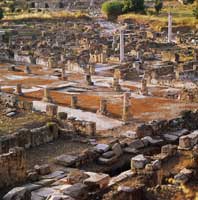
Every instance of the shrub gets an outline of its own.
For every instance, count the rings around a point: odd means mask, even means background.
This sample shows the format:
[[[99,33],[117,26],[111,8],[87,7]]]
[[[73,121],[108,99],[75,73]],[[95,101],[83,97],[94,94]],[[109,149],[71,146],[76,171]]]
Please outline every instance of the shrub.
[[[159,13],[161,10],[163,6],[163,4],[162,0],[155,0],[155,9],[157,14],[159,14]]]
[[[197,7],[193,10],[193,14],[196,19],[198,19],[198,7]]]
[[[122,11],[124,6],[123,4],[124,3],[116,0],[112,1],[108,1],[103,3],[102,6],[102,12],[106,14],[109,19],[111,19],[118,18],[116,17],[124,12]]]
[[[0,8],[0,21],[4,16],[4,12],[2,8]]]

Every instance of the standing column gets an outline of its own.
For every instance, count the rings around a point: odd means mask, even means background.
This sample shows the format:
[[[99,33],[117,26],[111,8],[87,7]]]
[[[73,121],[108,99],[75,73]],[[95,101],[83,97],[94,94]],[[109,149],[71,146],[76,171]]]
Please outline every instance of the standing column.
[[[47,102],[52,102],[52,99],[50,95],[50,89],[48,88],[44,88],[44,95],[42,101]]]
[[[94,5],[94,0],[90,0],[90,7],[93,7]]]
[[[168,43],[171,43],[172,41],[172,16],[170,12],[169,11],[168,18]]]
[[[17,84],[16,87],[16,94],[22,96],[23,95],[22,90],[22,85],[21,84]]]
[[[124,93],[123,98],[123,108],[122,119],[125,123],[126,122],[130,119],[130,110],[131,102],[129,101],[131,101],[130,97],[130,93],[129,92],[125,92],[127,93]]]
[[[120,30],[120,62],[123,62],[124,60],[124,30]]]

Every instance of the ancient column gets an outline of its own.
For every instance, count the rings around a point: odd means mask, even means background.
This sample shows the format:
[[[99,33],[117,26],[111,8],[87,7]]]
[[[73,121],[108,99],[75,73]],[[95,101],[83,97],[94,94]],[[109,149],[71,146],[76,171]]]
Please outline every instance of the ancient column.
[[[130,119],[130,112],[131,102],[130,95],[132,95],[128,92],[126,92],[125,94],[124,92],[123,99],[123,108],[122,119],[125,123],[126,122]]]
[[[93,64],[90,64],[89,67],[89,73],[92,75],[96,74],[95,73],[95,68]]]
[[[172,41],[172,16],[170,12],[169,11],[168,18],[168,43],[171,43]]]
[[[90,7],[93,7],[94,5],[94,0],[90,0]]]
[[[194,60],[197,61],[198,61],[198,49],[194,49]]]
[[[141,93],[144,95],[148,95],[148,92],[147,81],[144,77],[141,82]]]
[[[177,68],[174,70],[175,74],[175,79],[178,80],[179,80],[180,74],[178,69]]]
[[[67,81],[66,73],[65,72],[65,68],[63,66],[61,74],[61,79],[65,81],[66,79]]]
[[[50,89],[48,88],[44,88],[44,95],[42,101],[47,102],[52,102],[52,99],[50,95]]]
[[[25,73],[27,74],[31,74],[31,70],[29,66],[27,64],[25,67]]]
[[[96,112],[99,114],[105,115],[107,112],[107,100],[102,98],[100,100],[100,107],[98,111]]]
[[[120,30],[120,62],[124,62],[124,57],[125,59],[124,54],[124,30]]]
[[[116,36],[117,35],[113,35],[112,49],[113,50],[115,50],[117,45]]]
[[[86,76],[86,81],[89,86],[93,86],[93,82],[92,81],[91,76],[92,75],[88,74]]]
[[[116,92],[121,91],[121,87],[119,81],[119,80],[116,76],[115,78],[114,76],[112,85],[115,92],[116,91],[118,91]]]
[[[22,90],[22,85],[21,84],[17,84],[16,87],[16,94],[22,96],[23,95]]]
[[[76,109],[77,107],[77,99],[78,101],[77,96],[72,95],[71,98],[71,108],[72,108]]]

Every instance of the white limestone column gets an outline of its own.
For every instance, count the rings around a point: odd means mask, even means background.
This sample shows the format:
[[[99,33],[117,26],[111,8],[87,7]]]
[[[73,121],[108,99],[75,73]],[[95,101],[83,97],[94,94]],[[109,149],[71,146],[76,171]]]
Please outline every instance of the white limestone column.
[[[172,16],[170,12],[169,11],[168,18],[168,43],[171,43],[172,41]]]
[[[120,30],[120,62],[123,62],[124,60],[124,30]]]

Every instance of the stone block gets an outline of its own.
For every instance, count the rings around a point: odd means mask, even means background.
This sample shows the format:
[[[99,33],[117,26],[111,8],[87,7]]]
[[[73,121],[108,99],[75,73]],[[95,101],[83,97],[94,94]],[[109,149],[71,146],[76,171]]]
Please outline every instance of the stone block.
[[[112,146],[112,150],[117,157],[120,157],[123,153],[121,146],[119,143],[117,143]]]
[[[78,159],[78,156],[68,155],[60,155],[62,156],[57,156],[59,157],[55,158],[55,162],[58,164],[62,165],[66,167],[70,167],[74,166]]]
[[[70,196],[76,200],[84,200],[88,198],[88,188],[85,184],[81,183],[76,183],[78,184],[75,184],[69,187],[64,190],[63,189],[63,194],[66,195]]]
[[[85,174],[86,174],[90,177],[85,180],[84,181],[83,183],[89,186],[94,185],[98,185],[101,187],[99,188],[104,188],[108,186],[110,180],[110,176],[107,174],[99,173],[89,172],[85,172]]]
[[[148,162],[148,159],[143,156],[145,155],[140,154],[136,156],[131,159],[131,168],[134,169],[143,169]]]

